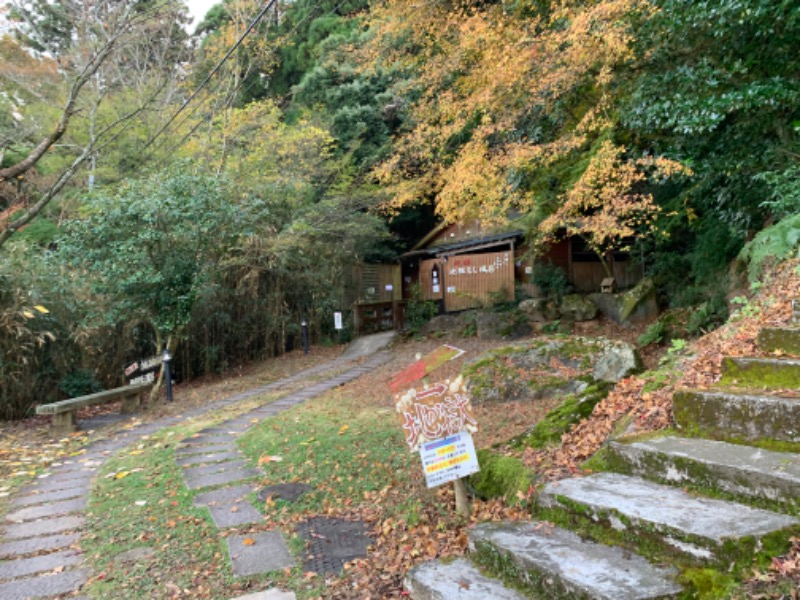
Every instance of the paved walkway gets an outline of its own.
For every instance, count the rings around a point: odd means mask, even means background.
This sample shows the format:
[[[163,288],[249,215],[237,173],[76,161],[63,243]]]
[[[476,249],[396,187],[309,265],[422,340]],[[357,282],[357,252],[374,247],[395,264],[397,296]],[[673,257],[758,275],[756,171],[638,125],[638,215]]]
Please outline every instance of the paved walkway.
[[[23,488],[11,500],[12,511],[5,517],[0,545],[0,600],[39,598],[79,591],[90,576],[78,547],[89,498],[92,479],[110,457],[144,437],[192,418],[233,405],[248,398],[279,390],[331,371],[341,371],[358,358],[371,356],[366,362],[225,422],[181,443],[176,453],[178,463],[187,467],[184,471],[186,486],[199,490],[214,485],[214,491],[198,494],[195,504],[208,507],[219,530],[263,520],[259,512],[241,498],[255,488],[252,479],[261,475],[259,470],[249,467],[236,445],[236,437],[260,421],[353,380],[387,361],[391,355],[381,350],[388,342],[390,336],[378,335],[360,341],[339,358],[272,383],[189,411],[181,415],[138,426],[119,432],[114,438],[91,444],[79,459],[54,466],[47,478],[40,478]],[[226,540],[234,573],[240,577],[265,572],[290,565],[292,560],[278,532],[267,532],[254,544],[245,546],[239,536],[231,535]],[[234,504],[238,507],[234,513],[230,509]]]

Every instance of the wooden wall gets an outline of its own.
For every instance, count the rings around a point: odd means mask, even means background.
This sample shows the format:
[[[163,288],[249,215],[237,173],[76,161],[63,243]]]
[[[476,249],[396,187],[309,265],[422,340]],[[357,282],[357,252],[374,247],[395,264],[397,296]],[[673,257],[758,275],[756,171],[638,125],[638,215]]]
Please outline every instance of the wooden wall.
[[[501,296],[506,300],[513,300],[515,283],[514,278],[514,257],[512,251],[451,256],[444,262],[444,307],[446,312],[456,311],[485,306],[489,306]]]

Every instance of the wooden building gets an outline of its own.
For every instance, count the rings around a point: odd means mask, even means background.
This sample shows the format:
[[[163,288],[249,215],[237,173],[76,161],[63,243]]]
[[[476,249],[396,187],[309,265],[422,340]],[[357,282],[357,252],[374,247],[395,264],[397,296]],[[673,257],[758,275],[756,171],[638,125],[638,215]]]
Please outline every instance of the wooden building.
[[[484,307],[514,299],[516,286],[522,286],[534,294],[533,280],[536,267],[550,263],[563,270],[574,291],[583,293],[600,292],[602,283],[608,276],[596,254],[587,248],[580,238],[568,238],[550,246],[533,261],[521,229],[485,230],[477,220],[473,222],[439,226],[422,239],[412,250],[402,255],[398,264],[363,264],[355,272],[353,282],[355,331],[360,334],[402,327],[404,304],[414,298],[418,288],[418,299],[436,302],[444,313]],[[643,277],[643,268],[624,253],[616,253],[608,258],[616,284],[621,289],[632,287]]]
[[[357,266],[354,270],[350,292],[352,302],[354,309],[354,330],[357,335],[402,328],[402,301],[401,264],[369,264],[365,263]]]
[[[403,298],[407,300],[412,298],[414,286],[419,286],[419,299],[437,301],[445,313],[492,305],[500,301],[513,300],[516,281],[515,270],[517,249],[523,238],[523,232],[519,230],[489,233],[485,232],[477,222],[438,227],[401,258],[403,285]]]

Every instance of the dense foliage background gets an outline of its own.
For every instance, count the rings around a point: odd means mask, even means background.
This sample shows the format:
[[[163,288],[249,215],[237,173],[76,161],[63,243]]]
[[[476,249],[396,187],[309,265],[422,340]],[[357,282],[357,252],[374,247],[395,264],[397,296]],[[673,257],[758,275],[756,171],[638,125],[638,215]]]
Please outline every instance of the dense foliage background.
[[[733,260],[742,253],[755,279],[763,262],[796,252],[800,232],[800,55],[800,14],[791,0],[441,0],[413,3],[402,0],[299,0],[277,3],[252,25],[266,5],[255,0],[224,0],[189,34],[185,9],[178,0],[76,1],[12,0],[2,14],[8,25],[0,42],[0,411],[6,418],[26,415],[32,404],[120,383],[123,364],[169,344],[182,377],[202,375],[283,351],[294,343],[301,319],[308,319],[316,340],[330,336],[333,310],[345,310],[350,268],[360,260],[390,260],[440,219],[480,218],[495,223],[519,217],[534,248],[565,234],[580,235],[599,255],[635,238],[636,254],[657,282],[664,305],[698,307],[710,326],[724,309]]]

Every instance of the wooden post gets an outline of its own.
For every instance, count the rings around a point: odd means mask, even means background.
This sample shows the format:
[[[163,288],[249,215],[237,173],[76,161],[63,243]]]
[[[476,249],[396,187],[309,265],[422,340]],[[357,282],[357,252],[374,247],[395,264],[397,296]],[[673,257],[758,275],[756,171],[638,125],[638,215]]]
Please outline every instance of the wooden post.
[[[471,507],[468,496],[465,479],[457,479],[453,482],[454,486],[456,503],[456,513],[462,517],[469,518],[471,511]]]

